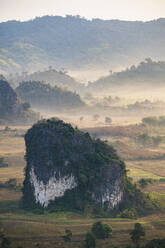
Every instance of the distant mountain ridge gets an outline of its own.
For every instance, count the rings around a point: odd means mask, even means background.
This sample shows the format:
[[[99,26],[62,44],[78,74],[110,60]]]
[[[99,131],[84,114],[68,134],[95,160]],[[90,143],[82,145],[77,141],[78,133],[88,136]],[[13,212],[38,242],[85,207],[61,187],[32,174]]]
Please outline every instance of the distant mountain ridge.
[[[90,21],[78,16],[68,16],[64,17],[56,16],[45,16],[24,22],[15,21],[11,21],[0,23],[0,71],[5,72],[36,70],[45,66],[51,65],[57,68],[66,67],[69,69],[74,68],[104,67],[112,69],[118,66],[127,66],[142,60],[146,57],[152,57],[156,59],[165,59],[165,18],[147,22],[136,22],[113,20],[106,20],[94,19]]]

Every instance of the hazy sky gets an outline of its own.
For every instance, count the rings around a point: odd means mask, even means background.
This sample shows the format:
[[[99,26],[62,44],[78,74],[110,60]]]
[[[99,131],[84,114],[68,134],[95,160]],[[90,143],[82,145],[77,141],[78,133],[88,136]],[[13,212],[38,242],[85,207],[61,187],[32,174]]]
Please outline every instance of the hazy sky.
[[[165,17],[165,0],[0,0],[0,22],[13,19],[22,20],[26,20],[31,19],[37,16],[48,15],[60,15],[64,16],[67,14],[75,15],[79,15],[85,17],[89,19],[94,18],[111,19],[134,20],[147,20],[156,19],[161,17]]]

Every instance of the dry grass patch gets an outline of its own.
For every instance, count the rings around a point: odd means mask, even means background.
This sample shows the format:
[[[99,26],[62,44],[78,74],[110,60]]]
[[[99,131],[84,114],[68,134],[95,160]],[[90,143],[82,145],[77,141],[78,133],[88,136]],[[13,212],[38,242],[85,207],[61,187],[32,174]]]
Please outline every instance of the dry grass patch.
[[[16,178],[20,183],[23,181],[24,175],[25,160],[24,159],[25,149],[24,138],[22,137],[17,137],[15,136],[15,132],[1,132],[0,135],[0,157],[4,157],[4,161],[8,164],[8,167],[4,168],[0,168],[0,181],[3,182],[4,182],[10,179],[11,178]]]
[[[157,192],[155,193],[165,194],[165,182],[157,182],[147,185],[144,190],[147,192]]]
[[[19,137],[15,136],[15,133],[13,132],[2,132],[4,133],[0,133],[0,156],[8,154],[12,154],[17,153],[24,152],[25,148],[24,138],[23,137]]]
[[[165,160],[143,160],[141,161],[128,161],[126,162],[126,166],[129,171],[128,175],[133,178],[134,181],[137,181],[142,178],[148,178],[157,179],[164,178],[165,176]]]
[[[11,201],[16,201],[20,200],[20,199],[22,195],[22,193],[18,191],[15,191],[4,188],[1,188],[0,191],[0,202]]]
[[[0,168],[0,182],[5,182],[9,180],[11,178],[16,178],[19,183],[22,183],[24,176],[24,171],[25,163],[24,156],[24,152],[20,152],[22,153],[6,154],[5,154],[4,158],[6,163],[8,164],[8,167],[4,168]]]

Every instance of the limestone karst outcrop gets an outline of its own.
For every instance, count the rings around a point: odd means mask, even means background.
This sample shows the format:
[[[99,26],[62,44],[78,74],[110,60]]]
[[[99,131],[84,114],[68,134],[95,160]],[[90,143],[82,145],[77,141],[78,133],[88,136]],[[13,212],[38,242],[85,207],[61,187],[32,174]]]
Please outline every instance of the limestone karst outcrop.
[[[31,110],[29,104],[25,103],[22,103],[21,101],[14,90],[9,84],[9,83],[2,78],[1,80],[0,78],[0,122],[6,124],[6,123],[15,124],[19,123],[23,124],[32,123],[39,119],[39,114],[36,113]]]
[[[113,148],[104,142],[98,139],[92,139],[88,133],[85,133],[58,119],[54,118],[40,121],[32,126],[27,132],[25,136],[26,150],[26,158],[27,164],[25,172],[25,177],[23,191],[23,203],[24,207],[31,208],[38,206],[44,208],[53,206],[55,208],[84,209],[87,204],[97,204],[107,209],[111,209],[118,205],[122,201],[124,192],[124,186],[125,168],[124,164],[119,158]]]

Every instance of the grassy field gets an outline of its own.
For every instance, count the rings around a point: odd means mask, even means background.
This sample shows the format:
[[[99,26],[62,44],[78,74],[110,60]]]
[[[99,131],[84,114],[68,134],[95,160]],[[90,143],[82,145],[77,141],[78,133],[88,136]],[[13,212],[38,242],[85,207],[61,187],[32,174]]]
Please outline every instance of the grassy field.
[[[6,181],[10,178],[15,178],[20,182],[24,181],[23,180],[24,172],[25,162],[24,158],[25,150],[24,138],[22,136],[25,131],[19,130],[18,131],[0,132],[0,157],[3,157],[5,162],[8,164],[8,168],[0,168],[0,182],[4,182]]]
[[[38,243],[40,243],[42,248],[82,247],[82,242],[85,238],[85,233],[90,230],[92,224],[98,220],[78,213],[52,213],[36,214],[23,211],[19,207],[19,202],[21,198],[21,191],[19,190],[4,188],[0,188],[0,227],[2,227],[7,235],[11,238],[14,248],[21,244],[26,248],[33,248]],[[161,238],[165,237],[165,214],[160,213],[151,216],[147,216],[136,220],[112,218],[100,219],[102,222],[110,224],[113,228],[113,236],[105,241],[97,241],[97,247],[102,248],[102,247],[106,248],[118,245],[122,248],[131,243],[129,233],[134,226],[135,222],[139,222],[144,225],[146,232],[145,242],[154,238]],[[25,163],[24,159],[25,149],[23,134],[26,131],[21,128],[20,130],[6,132],[0,131],[0,157],[3,157],[8,166],[5,168],[0,168],[0,182],[5,182],[11,178],[16,178],[19,183],[22,183],[24,176],[24,172]],[[126,166],[129,171],[129,175],[135,182],[142,178],[151,178],[156,179],[165,178],[165,159],[150,159],[150,152],[147,158],[139,160],[134,159],[130,160],[126,160]],[[156,182],[149,185],[143,190],[148,193],[149,193],[152,199],[156,199],[159,204],[165,209],[165,182]],[[73,234],[72,243],[65,243],[62,237],[65,233],[65,229],[70,229]],[[129,144],[129,134],[126,138],[121,137],[119,141],[128,142]],[[123,153],[126,157],[127,150]],[[134,128],[131,127],[131,133]],[[160,151],[158,148],[157,150],[158,154]]]
[[[149,178],[156,179],[165,178],[165,160],[142,160],[138,161],[134,160],[136,161],[126,161],[127,168],[129,171],[128,173],[130,177],[132,177],[134,181],[137,181],[142,178]]]
[[[86,231],[89,231],[93,223],[99,220],[112,226],[113,230],[113,234],[111,238],[98,242],[98,247],[111,247],[117,245],[123,247],[131,243],[129,235],[130,232],[133,228],[135,223],[137,222],[141,223],[144,227],[146,232],[146,236],[143,243],[154,238],[160,238],[164,237],[165,221],[165,215],[154,215],[139,219],[135,220],[112,218],[100,219],[95,219],[83,216],[77,213],[51,213],[53,214],[46,213],[42,215],[32,214],[21,211],[17,213],[4,213],[0,215],[0,221],[1,225],[4,229],[6,234],[10,237],[15,248],[18,245],[22,245],[26,248],[31,247],[35,247],[35,243],[40,243],[43,247],[47,248],[56,247],[60,248],[63,247],[82,247],[82,243],[85,238]],[[62,237],[65,233],[65,229],[69,229],[72,231],[73,235],[72,241],[69,245],[64,242]]]

